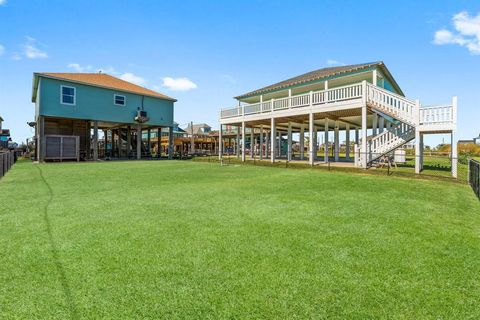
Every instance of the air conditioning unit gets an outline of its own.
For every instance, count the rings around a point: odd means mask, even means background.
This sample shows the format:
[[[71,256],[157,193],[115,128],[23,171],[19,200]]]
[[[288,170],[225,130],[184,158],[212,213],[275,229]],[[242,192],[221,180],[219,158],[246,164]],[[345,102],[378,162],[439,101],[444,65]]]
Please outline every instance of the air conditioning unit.
[[[147,115],[147,112],[142,110],[138,110],[137,113],[137,115],[134,120],[137,122],[142,123],[147,122],[149,119]]]

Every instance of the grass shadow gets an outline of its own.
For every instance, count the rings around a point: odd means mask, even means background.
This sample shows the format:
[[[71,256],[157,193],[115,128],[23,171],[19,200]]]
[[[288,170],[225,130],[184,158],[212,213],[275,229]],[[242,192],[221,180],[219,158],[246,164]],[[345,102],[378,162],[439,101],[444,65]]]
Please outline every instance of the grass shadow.
[[[57,270],[67,306],[68,306],[70,313],[72,319],[78,319],[78,313],[74,301],[71,289],[68,282],[65,270],[60,258],[58,247],[55,241],[52,230],[52,225],[48,213],[48,209],[53,199],[53,191],[50,185],[46,180],[43,174],[43,172],[39,165],[36,165],[37,169],[39,170],[39,174],[42,180],[47,187],[49,197],[43,209],[43,219],[45,224],[49,239],[50,249],[53,259],[53,261]]]

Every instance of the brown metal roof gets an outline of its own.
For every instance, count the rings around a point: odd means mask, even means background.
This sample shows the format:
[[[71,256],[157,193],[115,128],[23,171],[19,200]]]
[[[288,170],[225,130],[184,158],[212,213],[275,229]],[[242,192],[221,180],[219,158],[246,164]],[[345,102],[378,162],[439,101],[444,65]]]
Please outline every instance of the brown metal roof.
[[[351,72],[376,66],[380,67],[387,77],[389,77],[395,87],[401,92],[402,92],[400,88],[382,61],[378,61],[376,62],[350,65],[346,66],[340,66],[323,68],[300,75],[274,84],[252,91],[236,97],[234,99],[240,99],[262,94],[296,85],[305,83],[333,76]]]
[[[136,94],[149,96],[167,100],[176,101],[177,100],[168,96],[126,81],[104,73],[50,73],[46,72],[44,73],[35,73],[35,76],[40,76],[79,83],[89,85],[105,88],[127,92]]]

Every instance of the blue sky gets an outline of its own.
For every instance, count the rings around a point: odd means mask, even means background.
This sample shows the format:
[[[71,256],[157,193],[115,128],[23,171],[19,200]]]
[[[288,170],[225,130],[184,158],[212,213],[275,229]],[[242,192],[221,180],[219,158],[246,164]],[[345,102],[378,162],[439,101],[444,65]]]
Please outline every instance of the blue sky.
[[[25,124],[33,119],[34,107],[31,101],[32,73],[37,71],[66,72],[78,70],[94,72],[100,69],[172,96],[179,100],[175,107],[175,120],[181,124],[191,121],[208,123],[217,128],[219,108],[234,106],[233,96],[306,72],[333,64],[350,64],[383,60],[409,98],[419,98],[423,105],[449,103],[453,94],[459,97],[458,139],[472,138],[480,132],[480,1],[216,1],[38,1],[0,0],[0,114],[5,120],[4,127],[11,129],[14,140],[20,141],[34,134]]]

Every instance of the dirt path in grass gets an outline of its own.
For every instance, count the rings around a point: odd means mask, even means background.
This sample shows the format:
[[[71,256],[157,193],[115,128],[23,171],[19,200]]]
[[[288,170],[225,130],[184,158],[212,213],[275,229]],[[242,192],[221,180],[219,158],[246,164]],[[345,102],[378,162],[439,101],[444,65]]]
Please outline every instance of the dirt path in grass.
[[[35,165],[43,182],[46,186],[48,190],[48,200],[43,208],[43,218],[47,231],[49,239],[50,247],[54,263],[56,267],[61,285],[65,296],[65,301],[69,309],[72,319],[79,319],[78,314],[72,294],[71,289],[68,282],[67,276],[60,257],[58,248],[54,238],[52,230],[52,226],[48,212],[49,207],[53,199],[53,191],[50,185],[46,180],[44,176],[40,165]]]

